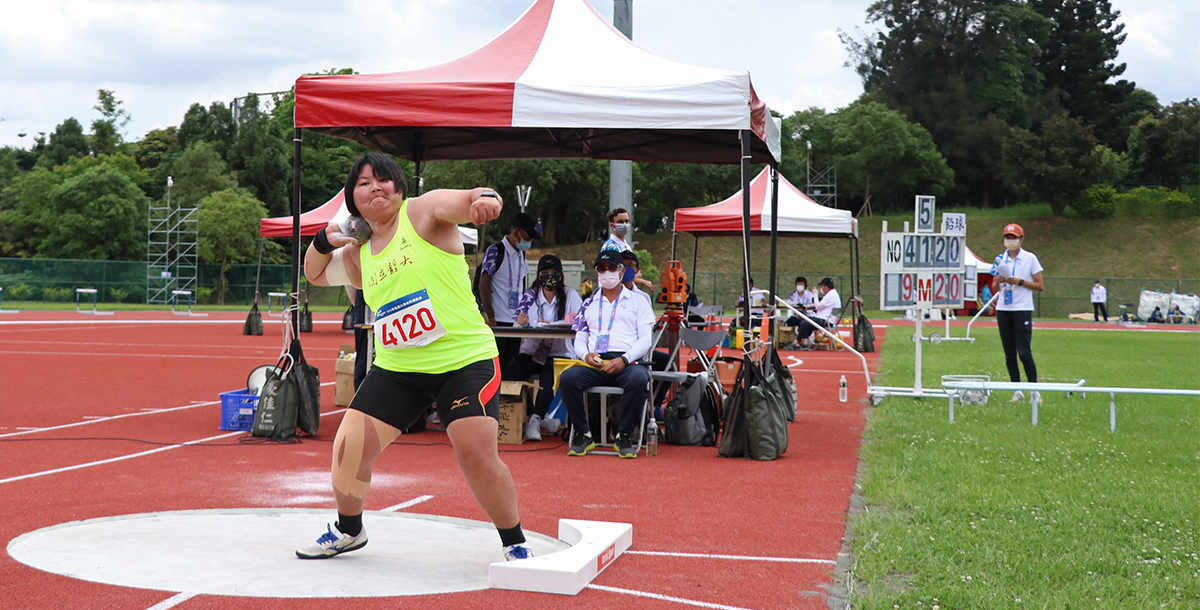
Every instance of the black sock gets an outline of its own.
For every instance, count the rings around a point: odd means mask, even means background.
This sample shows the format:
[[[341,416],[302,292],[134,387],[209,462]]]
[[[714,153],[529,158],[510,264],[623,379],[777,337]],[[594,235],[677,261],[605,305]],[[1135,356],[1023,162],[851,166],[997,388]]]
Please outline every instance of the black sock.
[[[526,543],[526,539],[521,528],[520,521],[518,524],[512,528],[507,529],[497,528],[502,542],[502,546],[509,546]]]
[[[338,520],[334,526],[341,532],[350,536],[358,536],[362,530],[362,514],[351,516],[345,515],[338,512]]]

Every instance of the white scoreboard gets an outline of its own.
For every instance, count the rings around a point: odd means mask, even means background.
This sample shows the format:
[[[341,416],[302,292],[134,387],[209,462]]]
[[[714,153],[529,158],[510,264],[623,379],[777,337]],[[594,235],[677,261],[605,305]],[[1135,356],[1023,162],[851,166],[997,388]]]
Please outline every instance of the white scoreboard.
[[[890,310],[941,308],[961,308],[965,299],[976,300],[976,267],[965,265],[965,236],[959,235],[928,233],[902,233],[886,232],[882,234],[881,257],[881,309]]]

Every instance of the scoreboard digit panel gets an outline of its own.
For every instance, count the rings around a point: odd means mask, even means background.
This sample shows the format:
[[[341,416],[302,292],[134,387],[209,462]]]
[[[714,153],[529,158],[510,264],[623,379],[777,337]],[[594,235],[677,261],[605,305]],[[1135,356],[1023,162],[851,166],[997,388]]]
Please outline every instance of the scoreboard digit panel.
[[[881,243],[881,309],[887,310],[961,307],[965,297],[974,300],[974,285],[968,288],[964,266],[965,240],[963,236],[927,233],[923,234],[884,232]]]

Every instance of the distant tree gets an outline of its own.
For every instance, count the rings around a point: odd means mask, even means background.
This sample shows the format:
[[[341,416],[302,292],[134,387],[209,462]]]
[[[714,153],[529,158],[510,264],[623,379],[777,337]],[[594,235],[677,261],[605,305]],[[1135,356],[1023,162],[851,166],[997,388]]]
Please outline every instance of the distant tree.
[[[203,262],[221,265],[218,288],[218,305],[223,305],[226,287],[225,273],[230,265],[254,261],[257,253],[259,221],[267,215],[264,205],[243,189],[237,188],[216,192],[202,199],[199,204],[199,256]]]
[[[1068,204],[1078,199],[1085,189],[1098,182],[1103,182],[1107,149],[1098,143],[1090,128],[1072,116],[1060,115],[1043,122],[1039,133],[1016,129],[1003,146],[1004,161],[1008,169],[1007,178],[1014,191],[1025,196],[1049,203],[1055,216],[1061,216]]]
[[[1159,106],[1151,93],[1136,88],[1134,83],[1124,80],[1111,82],[1125,72],[1126,64],[1116,62],[1119,46],[1126,38],[1123,24],[1119,22],[1120,12],[1113,10],[1108,0],[1030,0],[1029,5],[1039,14],[1047,18],[1053,25],[1038,42],[1042,52],[1036,61],[1046,90],[1062,108],[1085,124],[1093,126],[1095,134],[1101,143],[1117,151],[1125,151],[1129,130],[1145,111],[1153,111]]]
[[[4,189],[19,172],[18,161],[22,150],[8,146],[0,147],[0,192]]]
[[[808,144],[811,143],[813,148],[813,169],[819,172],[832,164],[832,160],[830,144],[832,140],[832,122],[824,109],[814,107],[801,111],[797,111],[782,121],[780,173],[802,189],[807,182],[807,176],[809,155]]]
[[[153,129],[134,145],[132,152],[139,165],[149,172],[147,181],[141,186],[151,200],[161,200],[165,195],[167,178],[174,166],[175,159],[182,151],[177,134],[178,128],[171,126],[164,129]]]
[[[227,158],[241,186],[247,189],[266,206],[270,216],[290,215],[289,197],[292,174],[290,149],[285,143],[285,136],[267,114],[261,110],[258,95],[250,94],[241,107],[236,136]]]
[[[52,256],[40,251],[44,239],[51,233],[47,218],[57,206],[52,196],[63,184],[73,180],[94,169],[103,167],[122,176],[125,182],[136,185],[145,181],[145,174],[131,157],[120,155],[109,155],[102,157],[74,157],[64,164],[50,169],[42,167],[18,174],[0,194],[0,254],[17,257]],[[119,188],[111,188],[106,192],[137,202],[141,201]],[[135,229],[140,231],[144,251],[145,220]],[[103,182],[101,186],[110,187],[112,182]]]
[[[64,164],[72,157],[80,157],[89,155],[90,149],[81,124],[75,118],[69,118],[57,126],[39,157],[37,166],[49,168]]]
[[[93,133],[91,139],[91,148],[94,155],[118,153],[123,140],[122,131],[131,119],[130,114],[125,110],[123,101],[117,100],[113,91],[100,88],[97,93],[98,101],[94,109],[101,113],[102,118],[94,120],[91,124]]]
[[[956,178],[955,197],[989,207],[999,195],[1003,170],[1001,147],[1012,126],[1028,128],[1045,116],[1046,101],[1042,95],[1041,76],[1034,62],[1041,52],[1037,44],[1049,29],[1050,22],[1019,0],[877,0],[867,10],[867,22],[881,24],[882,30],[858,40],[841,33],[870,98],[897,110],[929,131]]]
[[[108,165],[97,165],[62,183],[50,193],[50,207],[41,214],[38,227],[35,232],[39,239],[36,243],[37,257],[97,260],[144,260],[146,255],[146,222],[149,200],[127,176]]]
[[[1133,169],[1133,177],[1138,183],[1162,185],[1176,190],[1185,185],[1194,185],[1200,183],[1200,156],[1197,144],[1200,140],[1200,102],[1194,97],[1165,107],[1159,116],[1145,116],[1131,131],[1129,139],[1129,152]]]
[[[634,166],[634,186],[639,192],[634,195],[635,208],[633,218],[636,234],[647,235],[672,229],[674,220],[674,213],[677,209],[707,205],[718,202],[730,196],[740,188],[740,171],[737,165],[637,162]],[[599,229],[601,236],[607,237],[607,194],[601,191],[601,201],[604,205],[600,210],[603,221]],[[762,167],[757,167],[753,169],[755,176]]]
[[[197,206],[202,199],[216,192],[231,189],[237,186],[237,181],[229,172],[213,146],[205,142],[199,142],[192,145],[176,157],[172,166],[172,176],[174,184],[171,191],[171,204],[175,207],[192,208]]]
[[[883,205],[874,207],[879,210],[902,209],[904,202],[917,193],[941,196],[953,185],[953,174],[927,131],[922,127],[905,119],[903,115],[877,102],[857,101],[831,116],[832,126],[831,150],[838,172],[839,194],[864,197],[864,210],[870,211],[873,193],[883,200]]]

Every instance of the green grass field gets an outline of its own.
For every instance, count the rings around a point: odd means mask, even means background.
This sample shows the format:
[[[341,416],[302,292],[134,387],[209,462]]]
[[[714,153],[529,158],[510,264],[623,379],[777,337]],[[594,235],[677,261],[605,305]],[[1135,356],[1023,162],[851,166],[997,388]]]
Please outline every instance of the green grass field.
[[[1109,433],[1108,395],[1044,394],[1037,427],[1032,426],[1029,401],[1010,403],[1011,393],[994,393],[988,406],[956,406],[956,424],[948,423],[946,400],[888,398],[870,411],[861,457],[865,465],[861,492],[865,507],[851,518],[855,565],[848,585],[855,609],[915,608],[1200,608],[1200,397],[1117,395],[1117,431]],[[1041,381],[1088,380],[1090,385],[1200,389],[1200,334],[1035,330],[1033,348]],[[1001,345],[994,329],[973,333],[979,340],[924,346],[924,386],[938,386],[941,374],[986,374],[1007,381]],[[878,384],[912,386],[913,347],[907,332],[890,332],[882,349]]]

